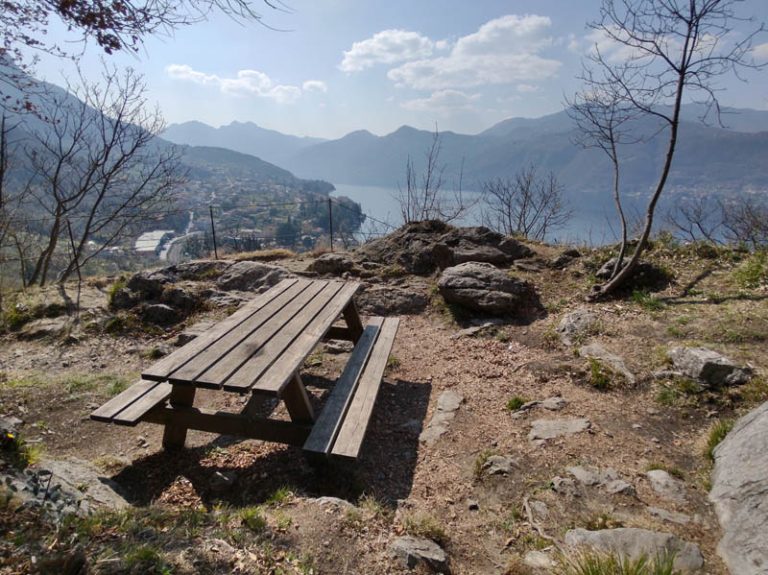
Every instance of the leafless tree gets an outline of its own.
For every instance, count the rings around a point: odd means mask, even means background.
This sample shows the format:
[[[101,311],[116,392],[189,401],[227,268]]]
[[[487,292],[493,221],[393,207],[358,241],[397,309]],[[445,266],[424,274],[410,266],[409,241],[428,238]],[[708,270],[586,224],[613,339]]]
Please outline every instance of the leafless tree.
[[[748,20],[738,16],[735,10],[738,0],[603,0],[599,20],[590,25],[607,43],[607,48],[594,47],[584,80],[585,88],[577,99],[586,100],[592,94],[640,117],[656,118],[667,138],[663,162],[645,212],[645,224],[632,257],[612,278],[602,285],[595,286],[590,297],[596,299],[607,295],[623,284],[632,273],[646,248],[653,226],[656,207],[666,185],[677,147],[681,108],[684,96],[689,93],[707,104],[708,110],[719,112],[715,81],[720,75],[758,67],[752,56],[753,41],[764,29],[762,25],[737,38],[731,34],[734,22]]]
[[[437,220],[448,222],[460,219],[474,204],[465,200],[462,189],[463,169],[462,164],[457,180],[451,183],[452,190],[445,190],[446,183],[444,178],[446,166],[440,163],[440,155],[442,147],[440,134],[436,127],[429,147],[425,153],[425,166],[423,172],[418,172],[409,156],[406,163],[406,177],[405,188],[399,185],[396,199],[399,204],[402,218],[405,223],[428,220]]]
[[[48,216],[38,230],[45,239],[31,272],[29,283],[43,285],[49,280],[53,260],[61,240],[71,245],[58,280],[62,282],[88,261],[116,242],[138,224],[143,224],[168,206],[183,175],[180,170],[177,148],[160,143],[155,136],[165,127],[159,113],[148,108],[142,79],[131,69],[119,72],[105,68],[102,84],[92,84],[81,77],[78,86],[69,85],[71,95],[54,89],[43,101],[46,116],[50,121],[32,128],[27,154],[31,175],[30,193],[38,205]],[[68,221],[73,231],[70,239]]]
[[[492,229],[508,235],[520,235],[527,238],[540,240],[544,239],[548,232],[566,224],[572,215],[572,211],[565,202],[563,195],[563,188],[552,171],[543,178],[538,178],[536,166],[530,165],[521,169],[513,178],[500,178],[483,183],[484,207],[482,217],[483,223]]]
[[[715,244],[722,243],[723,215],[722,209],[725,205],[707,196],[701,196],[688,199],[668,210],[666,220],[675,234],[688,241],[694,242],[703,240]]]
[[[764,200],[759,200],[753,197],[745,196],[740,196],[731,200],[719,200],[720,211],[722,218],[722,224],[725,229],[724,236],[729,242],[747,245],[753,249],[764,249],[768,247],[768,203]]]

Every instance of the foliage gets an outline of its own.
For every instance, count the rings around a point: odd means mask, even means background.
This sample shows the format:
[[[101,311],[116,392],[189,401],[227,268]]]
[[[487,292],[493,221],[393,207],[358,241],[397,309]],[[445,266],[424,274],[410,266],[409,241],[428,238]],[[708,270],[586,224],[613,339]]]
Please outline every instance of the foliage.
[[[260,507],[256,506],[252,507],[246,507],[240,510],[239,515],[242,522],[249,529],[255,533],[262,533],[266,528],[268,524]]]
[[[665,307],[663,302],[658,299],[652,294],[645,290],[636,290],[638,289],[632,291],[632,300],[643,308],[648,311],[660,311]]]
[[[418,513],[405,516],[403,522],[403,527],[405,532],[410,535],[427,538],[432,540],[441,545],[445,545],[448,541],[448,537],[440,522],[430,515],[422,513]]]
[[[705,455],[708,460],[714,463],[714,452],[716,448],[725,438],[732,429],[734,424],[733,420],[719,420],[714,424],[710,430],[708,437],[705,451]]]
[[[516,395],[509,399],[506,405],[506,409],[509,411],[516,411],[522,407],[528,400],[520,396]]]
[[[8,460],[14,466],[20,469],[24,469],[29,466],[39,462],[42,454],[42,448],[38,445],[31,445],[25,442],[18,434],[5,431],[0,436],[0,447],[2,450],[3,458]]]
[[[733,277],[741,287],[750,289],[757,288],[768,283],[768,251],[763,250],[754,253],[740,266],[733,272]]]
[[[595,358],[588,358],[589,368],[589,377],[588,382],[590,386],[599,391],[607,391],[611,386],[611,377],[613,374],[612,370]]]

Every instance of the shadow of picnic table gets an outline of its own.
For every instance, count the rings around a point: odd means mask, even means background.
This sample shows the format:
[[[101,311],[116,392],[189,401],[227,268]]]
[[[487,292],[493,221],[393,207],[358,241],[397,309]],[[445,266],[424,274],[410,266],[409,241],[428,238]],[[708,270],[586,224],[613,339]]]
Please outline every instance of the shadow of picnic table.
[[[207,444],[174,452],[159,451],[136,460],[113,477],[131,503],[138,506],[148,505],[158,500],[167,500],[168,491],[183,478],[190,500],[207,505],[221,502],[237,507],[263,503],[280,488],[287,487],[298,494],[309,497],[332,496],[355,501],[364,494],[373,496],[386,505],[395,505],[397,500],[406,498],[411,491],[418,455],[419,437],[424,423],[431,391],[431,383],[384,379],[360,457],[354,462],[331,462],[321,465],[311,465],[301,448],[219,435]],[[223,489],[217,485],[217,473],[232,478],[231,486]],[[320,389],[331,386],[320,378],[306,383]],[[265,412],[275,406],[265,405]]]

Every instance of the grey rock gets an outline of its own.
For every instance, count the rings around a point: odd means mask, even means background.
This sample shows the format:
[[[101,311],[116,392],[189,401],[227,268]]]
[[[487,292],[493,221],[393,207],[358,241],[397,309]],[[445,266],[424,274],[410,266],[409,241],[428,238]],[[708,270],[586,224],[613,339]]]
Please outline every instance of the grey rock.
[[[166,285],[173,282],[175,278],[166,270],[154,271],[150,270],[148,271],[142,271],[135,274],[129,279],[126,285],[129,290],[140,295],[143,300],[148,300],[160,297]]]
[[[258,262],[248,261],[243,261],[230,265],[215,282],[218,288],[227,291],[235,290],[255,292],[259,293],[264,292],[284,279],[294,276],[283,268]]]
[[[388,316],[397,315],[418,314],[425,310],[428,304],[428,298],[424,293],[416,290],[389,286],[371,286],[358,293],[355,299],[357,306],[363,314]]]
[[[193,310],[198,307],[200,302],[195,294],[188,290],[178,287],[169,287],[164,290],[161,297],[162,302],[181,310],[188,312]]]
[[[579,350],[581,356],[596,359],[604,362],[614,371],[622,375],[628,384],[632,385],[636,383],[636,377],[626,366],[623,359],[619,356],[607,351],[601,344],[593,343],[582,347]]]
[[[551,260],[550,266],[556,269],[562,269],[567,267],[577,258],[581,257],[581,253],[575,248],[571,248],[566,250]]]
[[[41,557],[36,567],[35,572],[46,574],[69,575],[83,575],[89,572],[88,559],[86,553],[81,545],[77,545],[72,549],[57,553],[52,553],[44,557]]]
[[[326,274],[339,275],[353,270],[355,265],[354,261],[347,255],[338,253],[326,253],[318,257],[309,265],[308,269],[319,274]]]
[[[529,505],[534,518],[538,518],[540,520],[546,520],[549,516],[549,509],[547,505],[542,501],[534,500],[530,500]]]
[[[448,573],[448,557],[444,550],[436,543],[432,540],[410,536],[403,536],[395,539],[389,544],[389,554],[399,562],[404,567],[412,569],[421,564],[426,566],[437,572]]]
[[[110,479],[104,476],[102,472],[87,462],[76,458],[69,458],[65,460],[57,460],[45,459],[39,464],[41,469],[52,472],[51,486],[60,485],[59,490],[63,487],[69,491],[77,493],[88,502],[91,507],[98,507],[114,509],[121,509],[130,505],[122,494],[118,485]]]
[[[332,354],[337,354],[348,353],[352,351],[355,345],[352,342],[343,340],[329,340],[324,343],[324,348],[325,352]]]
[[[0,432],[5,432],[15,434],[17,433],[19,428],[23,425],[24,421],[14,416],[0,416]]]
[[[596,322],[598,317],[595,313],[586,308],[579,308],[563,316],[557,328],[557,332],[562,342],[566,345],[573,345],[575,341],[585,336]]]
[[[126,287],[121,287],[114,291],[111,296],[109,304],[112,309],[119,310],[123,310],[132,308],[140,302],[141,298],[137,293]]]
[[[169,269],[181,279],[198,281],[203,280],[210,280],[219,276],[229,267],[233,265],[231,261],[221,260],[196,260],[177,264]]]
[[[669,350],[668,354],[673,363],[674,369],[685,375],[694,379],[707,386],[718,387],[745,384],[751,377],[751,369],[746,367],[739,367],[730,359],[714,351],[703,348],[692,348],[676,347]]]
[[[557,567],[557,561],[552,557],[550,553],[543,551],[533,550],[526,553],[523,558],[523,562],[528,566],[534,569],[548,570],[547,572]]]
[[[491,264],[474,262],[467,262],[445,269],[438,280],[438,289],[446,302],[456,304],[472,310],[485,313],[505,315],[523,311],[523,308],[535,306],[537,302],[532,285],[527,282],[516,279]]]
[[[356,508],[353,504],[346,500],[334,497],[328,496],[324,496],[310,500],[314,502],[314,503],[323,507],[329,507],[337,509],[341,509],[346,510]]]
[[[580,484],[587,486],[593,486],[602,485],[615,480],[619,479],[619,475],[614,469],[610,468],[601,469],[591,466],[571,466],[566,469]]]
[[[143,321],[160,326],[169,326],[178,322],[182,319],[178,311],[168,305],[159,303],[147,305],[142,312],[142,317]]]
[[[685,514],[666,510],[661,508],[650,506],[646,508],[649,514],[662,520],[682,525],[688,524],[691,520],[690,516]]]
[[[201,298],[214,306],[221,308],[226,308],[237,307],[246,302],[251,298],[240,292],[225,292],[213,289],[205,290],[201,293]]]
[[[645,473],[650,482],[651,487],[656,494],[665,499],[680,503],[686,502],[686,490],[684,485],[681,481],[674,478],[666,471],[659,469],[655,469]]]
[[[610,494],[620,494],[624,495],[633,496],[637,493],[633,485],[624,480],[620,479],[615,480],[609,481],[604,484],[605,490]]]
[[[430,445],[434,444],[447,430],[457,411],[464,399],[460,394],[452,390],[445,390],[438,398],[436,410],[427,426],[420,435],[420,441]]]
[[[708,497],[714,504],[723,532],[723,536],[718,546],[718,552],[734,575],[765,575],[768,571],[768,541],[765,536],[768,531],[768,401],[738,420],[731,431],[715,450],[715,464],[712,476],[712,488]]]
[[[551,480],[551,484],[553,491],[563,494],[568,495],[574,495],[577,493],[577,489],[575,481],[573,479],[556,476]]]
[[[517,465],[516,461],[510,457],[498,455],[493,455],[488,457],[482,468],[483,473],[487,475],[509,475]]]
[[[177,336],[175,343],[176,346],[181,346],[185,345],[199,336],[205,333],[212,328],[216,323],[212,321],[201,321],[190,326]]]
[[[613,553],[635,559],[641,556],[653,557],[666,553],[675,553],[674,568],[686,573],[698,571],[703,567],[704,560],[699,547],[695,544],[681,540],[671,533],[659,532],[636,528],[618,528],[593,531],[582,529],[569,530],[565,536],[565,544],[573,548],[588,547],[602,552]]]
[[[568,401],[561,397],[556,396],[554,397],[546,398],[540,402],[540,406],[547,410],[554,411],[559,411],[563,409],[568,405]]]
[[[541,419],[532,422],[530,431],[528,437],[529,441],[541,441],[574,434],[586,431],[591,427],[590,420],[583,418],[572,418],[568,419],[551,420]]]

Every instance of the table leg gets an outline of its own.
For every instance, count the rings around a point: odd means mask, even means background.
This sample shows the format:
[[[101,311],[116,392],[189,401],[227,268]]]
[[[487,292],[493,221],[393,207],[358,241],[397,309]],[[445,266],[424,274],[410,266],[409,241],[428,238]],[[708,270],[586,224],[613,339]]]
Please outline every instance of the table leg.
[[[314,413],[305,387],[297,372],[287,385],[284,390],[282,398],[285,403],[292,421],[296,423],[310,423],[314,421]]]
[[[349,303],[343,310],[343,314],[354,343],[358,341],[362,335],[364,328],[357,309],[353,299]]]
[[[169,450],[180,449],[184,447],[186,437],[188,428],[176,421],[170,420],[165,426],[162,444],[165,449]],[[191,407],[193,404],[196,388],[192,386],[184,385],[174,385],[172,389],[169,401],[171,407]]]

